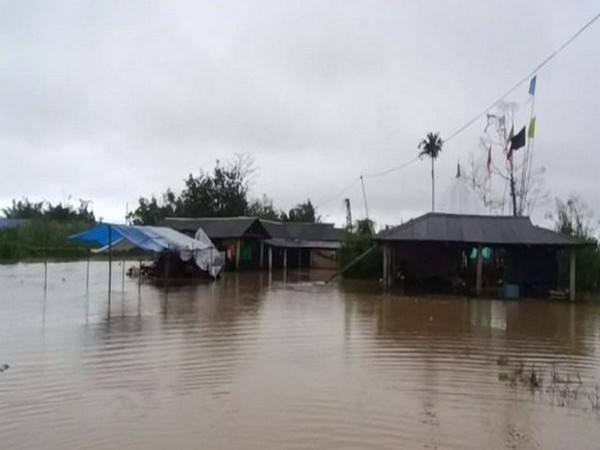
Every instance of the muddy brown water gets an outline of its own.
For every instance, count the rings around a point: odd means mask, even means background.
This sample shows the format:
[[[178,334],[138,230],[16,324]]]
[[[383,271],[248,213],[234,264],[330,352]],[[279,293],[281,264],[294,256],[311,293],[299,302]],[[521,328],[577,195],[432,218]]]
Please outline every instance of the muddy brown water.
[[[165,290],[121,279],[121,267],[115,266],[110,315],[108,311],[106,262],[91,263],[89,290],[86,294],[86,263],[49,264],[47,292],[43,292],[43,264],[0,265],[0,362],[11,366],[0,374],[0,448],[13,449],[419,449],[566,449],[596,449],[600,447],[600,414],[593,390],[600,381],[600,307],[537,301],[492,301],[447,297],[412,298],[380,293],[377,286],[361,283],[320,284],[327,274],[319,273],[229,274],[217,283]],[[544,377],[540,389],[509,380],[511,372],[521,363]],[[549,390],[553,371],[563,382],[569,376],[569,389]]]

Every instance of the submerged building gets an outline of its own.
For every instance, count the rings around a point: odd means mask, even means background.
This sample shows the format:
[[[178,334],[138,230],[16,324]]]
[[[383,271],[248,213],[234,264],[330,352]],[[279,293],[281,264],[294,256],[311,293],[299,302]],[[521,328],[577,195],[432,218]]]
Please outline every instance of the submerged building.
[[[226,268],[230,270],[299,268],[337,269],[336,256],[347,232],[329,223],[280,222],[250,217],[184,218],[165,218],[160,224],[192,236],[200,227],[218,248],[226,253]]]
[[[564,252],[569,252],[569,276],[568,295],[571,300],[575,299],[576,248],[587,245],[584,240],[533,225],[529,217],[468,215],[440,213],[429,213],[409,221],[402,225],[381,231],[376,237],[376,241],[383,250],[383,282],[385,286],[399,285],[404,289],[416,291],[460,292],[482,295],[546,297],[559,288],[560,255]]]

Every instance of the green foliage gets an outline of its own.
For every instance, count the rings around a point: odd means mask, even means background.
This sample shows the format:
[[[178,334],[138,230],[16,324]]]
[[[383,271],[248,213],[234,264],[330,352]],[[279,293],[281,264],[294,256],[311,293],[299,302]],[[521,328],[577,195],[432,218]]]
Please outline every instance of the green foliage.
[[[296,206],[289,210],[288,214],[281,214],[281,221],[298,222],[305,222],[316,223],[320,222],[320,217],[316,215],[316,211],[309,198],[305,203],[300,203],[296,205]]]
[[[246,215],[250,217],[257,217],[262,219],[273,220],[278,221],[286,214],[281,211],[278,211],[274,208],[272,199],[271,199],[264,194],[261,199],[256,199],[249,203],[248,208]]]
[[[443,142],[441,138],[438,133],[428,133],[425,139],[424,139],[419,143],[418,148],[421,149],[419,156],[425,156],[429,157],[433,159],[437,159],[442,150]]]
[[[287,214],[275,208],[271,199],[265,195],[260,199],[248,200],[249,183],[255,173],[252,158],[247,155],[237,155],[234,160],[224,164],[217,161],[212,173],[200,170],[198,175],[189,174],[184,181],[185,185],[182,191],[178,194],[169,189],[159,197],[153,196],[148,198],[140,197],[138,203],[138,207],[127,216],[134,224],[143,225],[156,225],[166,217],[216,217],[249,216],[273,220],[292,221],[317,222],[321,219],[316,215],[316,211],[310,200],[295,206]]]
[[[578,289],[585,292],[600,292],[600,244],[594,233],[594,228],[592,224],[592,216],[588,211],[586,206],[577,196],[571,196],[566,202],[556,199],[555,229],[560,232],[581,238],[587,241],[590,245],[577,250],[576,281]],[[560,276],[561,284],[566,286],[569,274],[569,255],[565,253],[561,258],[561,271]]]
[[[344,267],[368,249],[373,246],[373,222],[367,219],[362,220],[358,220],[353,228],[355,231],[348,234],[338,253],[338,261],[340,269]],[[369,279],[377,279],[381,276],[382,270],[382,253],[380,248],[372,251],[344,272],[343,276],[348,278]]]
[[[217,161],[212,173],[205,172],[201,170],[197,176],[190,173],[185,181],[185,187],[178,195],[169,189],[161,196],[160,200],[153,196],[148,199],[141,196],[137,209],[129,214],[129,218],[136,224],[154,225],[167,216],[212,217],[241,216],[246,214],[249,206],[247,198],[248,188],[248,183],[253,171],[248,157],[242,155],[237,157],[234,161],[223,165]]]
[[[60,203],[53,205],[49,202],[31,202],[27,197],[17,201],[13,199],[10,207],[1,210],[6,218],[17,219],[42,219],[56,221],[78,221],[88,223],[95,223],[94,211],[88,210],[90,202],[80,199],[78,208],[74,208],[73,205]]]
[[[31,258],[68,258],[81,257],[87,255],[87,248],[70,244],[66,241],[67,237],[90,228],[90,224],[83,221],[66,221],[35,219],[29,224],[16,229],[0,231],[0,261],[13,261]]]

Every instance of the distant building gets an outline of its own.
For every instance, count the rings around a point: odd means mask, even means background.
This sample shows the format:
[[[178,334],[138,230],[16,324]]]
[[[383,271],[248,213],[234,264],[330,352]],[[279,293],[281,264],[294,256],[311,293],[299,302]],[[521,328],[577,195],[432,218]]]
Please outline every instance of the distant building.
[[[345,230],[337,228],[332,224],[322,223],[279,222],[250,217],[222,217],[217,218],[166,218],[160,224],[193,236],[197,228],[202,228],[219,249],[227,253],[227,268],[237,270],[271,268],[322,268],[333,269],[337,268],[336,255],[345,237]]]
[[[383,283],[388,286],[400,284],[406,290],[446,292],[450,291],[515,297],[520,296],[545,297],[558,288],[559,252],[569,250],[571,257],[569,295],[570,299],[575,299],[575,249],[588,243],[577,238],[533,225],[528,217],[469,215],[434,213],[428,213],[399,226],[382,231],[374,238],[383,249]]]

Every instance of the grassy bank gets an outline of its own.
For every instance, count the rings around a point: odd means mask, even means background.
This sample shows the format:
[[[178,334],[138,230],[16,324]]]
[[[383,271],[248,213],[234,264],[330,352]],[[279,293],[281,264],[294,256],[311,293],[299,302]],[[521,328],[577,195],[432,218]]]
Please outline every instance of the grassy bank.
[[[89,251],[88,247],[69,243],[66,238],[71,235],[89,229],[91,224],[84,222],[36,220],[25,226],[15,229],[0,231],[0,262],[7,263],[28,260],[59,259],[77,259],[86,257]]]

